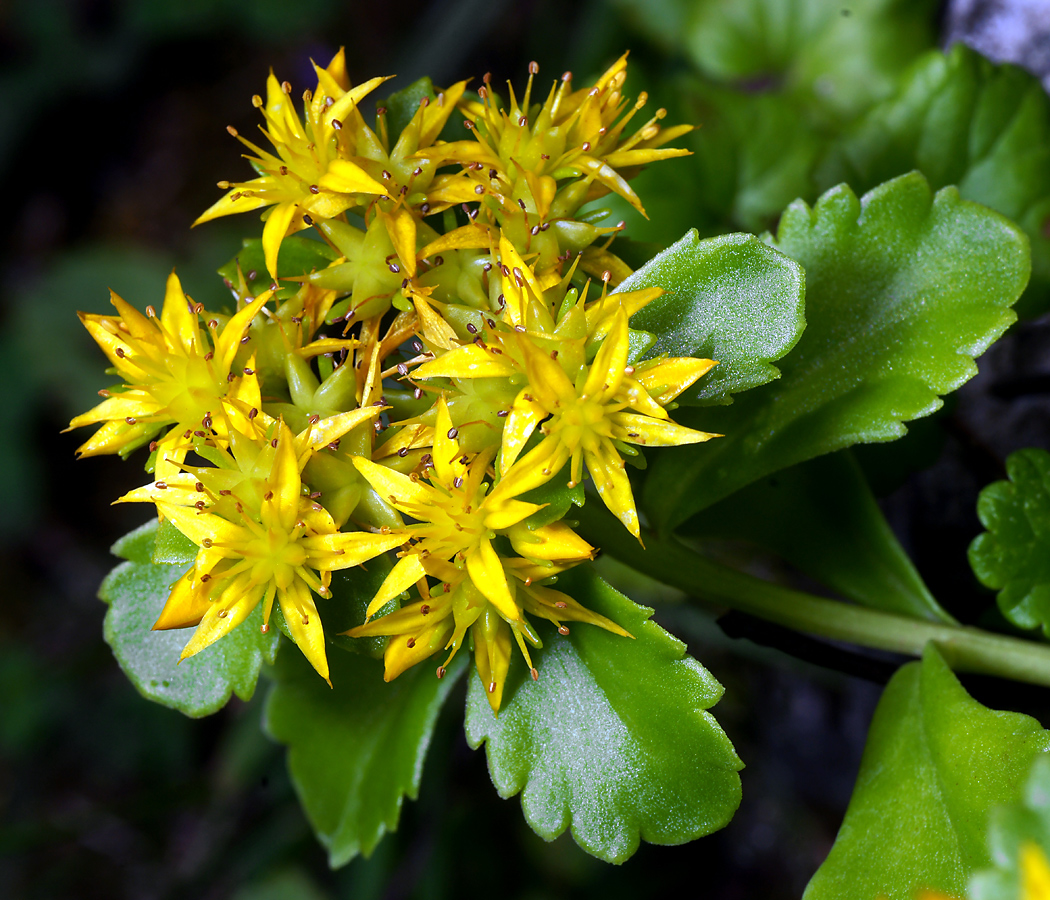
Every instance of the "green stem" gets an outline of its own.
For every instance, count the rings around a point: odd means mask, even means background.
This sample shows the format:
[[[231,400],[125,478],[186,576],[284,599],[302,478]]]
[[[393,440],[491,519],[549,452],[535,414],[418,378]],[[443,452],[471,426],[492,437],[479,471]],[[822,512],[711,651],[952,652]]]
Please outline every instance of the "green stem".
[[[950,666],[956,670],[994,675],[1043,686],[1050,686],[1050,647],[1038,643],[990,633],[973,627],[935,623],[853,605],[778,586],[714,562],[683,545],[676,537],[661,538],[651,531],[643,531],[644,549],[600,503],[593,497],[588,505],[573,512],[580,519],[580,532],[591,543],[644,574],[684,592],[808,634],[919,657],[928,641],[934,641]]]

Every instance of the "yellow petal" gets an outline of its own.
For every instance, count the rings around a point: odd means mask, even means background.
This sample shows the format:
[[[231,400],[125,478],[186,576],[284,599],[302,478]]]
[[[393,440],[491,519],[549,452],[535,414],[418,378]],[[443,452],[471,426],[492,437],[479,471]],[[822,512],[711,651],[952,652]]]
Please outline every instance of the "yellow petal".
[[[493,530],[501,530],[509,528],[544,508],[545,504],[536,504],[513,499],[505,499],[494,503],[483,501],[482,506],[486,513],[484,524],[486,528]]]
[[[385,226],[394,248],[409,278],[414,279],[417,271],[416,246],[416,220],[410,211],[402,206],[389,213],[380,209],[379,214]]]
[[[382,500],[389,502],[401,511],[411,514],[413,510],[431,505],[431,488],[400,473],[361,457],[353,457],[353,463]]]
[[[265,483],[269,489],[267,493],[272,495],[269,500],[264,499],[261,508],[262,525],[269,527],[276,523],[284,532],[292,532],[298,517],[301,492],[301,484],[294,435],[282,420],[278,426],[276,438],[277,444],[272,465]]]
[[[540,422],[548,416],[547,411],[532,399],[525,400],[529,388],[525,388],[518,394],[506,419],[501,439],[500,468],[501,476],[505,476],[513,464]]]
[[[461,459],[460,447],[456,438],[457,430],[453,428],[447,404],[443,394],[438,401],[432,457],[437,478],[445,487],[450,487],[455,479],[464,477],[466,468]]]
[[[559,521],[539,528],[530,529],[523,525],[510,531],[509,535],[512,545],[517,553],[526,558],[554,561],[579,560],[591,558],[595,552],[594,548],[585,541],[563,522]]]
[[[490,226],[478,223],[473,223],[460,227],[438,237],[419,250],[417,257],[421,259],[426,259],[438,254],[452,250],[471,249],[489,249],[496,240],[497,231]]]
[[[177,340],[186,354],[194,354],[198,347],[199,329],[197,313],[191,309],[191,305],[182,289],[180,281],[174,271],[167,278],[165,296],[161,313],[161,323],[168,336],[173,340]]]
[[[229,320],[216,340],[215,354],[223,375],[228,374],[241,341],[252,321],[273,294],[267,290],[241,309]]]
[[[552,435],[547,437],[514,464],[495,486],[489,496],[494,499],[504,500],[518,495],[546,483],[561,470],[570,457],[570,451],[557,436]]]
[[[177,529],[198,546],[205,546],[205,541],[215,545],[239,544],[252,537],[243,527],[236,525],[221,517],[210,512],[181,507],[158,501],[157,507],[164,517],[171,520]]]
[[[372,600],[366,610],[366,617],[370,617],[390,601],[408,589],[426,575],[418,554],[413,553],[405,556],[394,565]]]
[[[668,420],[659,420],[648,416],[631,413],[619,412],[610,417],[614,425],[613,437],[629,443],[650,446],[677,446],[704,442],[719,435],[690,429]]]
[[[262,243],[267,271],[276,282],[278,276],[277,264],[279,248],[287,235],[298,210],[295,202],[287,201],[275,206],[266,221],[262,237]]]
[[[378,556],[382,553],[396,548],[407,542],[407,535],[403,533],[377,534],[366,532],[338,532],[330,534],[311,535],[300,540],[309,553],[308,563],[311,567],[323,571],[337,570],[359,565]]]
[[[244,621],[257,604],[262,592],[262,586],[252,586],[247,574],[234,579],[215,602],[210,604],[191,639],[180,655],[180,661],[192,657],[218,640]]]
[[[438,314],[427,300],[420,294],[414,292],[413,297],[415,309],[418,314],[423,337],[430,345],[447,350],[458,346],[458,338],[453,328]]]
[[[512,648],[510,627],[492,610],[486,609],[471,629],[475,647],[475,660],[479,676],[486,689],[486,695],[494,712],[498,713],[502,700],[502,696],[511,656]]]
[[[629,332],[627,315],[621,306],[613,316],[608,335],[603,342],[589,370],[582,393],[591,398],[609,398],[616,392],[623,378],[629,352]]]
[[[384,680],[390,682],[407,669],[439,651],[445,644],[453,630],[453,621],[447,618],[410,637],[399,636],[390,641],[384,654]],[[411,639],[413,646],[408,646]]]
[[[413,371],[413,376],[420,379],[426,379],[439,377],[458,378],[509,377],[518,373],[518,369],[505,354],[494,354],[491,349],[471,343],[453,349],[423,364]]]
[[[284,591],[278,591],[278,600],[289,631],[293,640],[310,663],[331,687],[325,648],[325,639],[321,619],[310,591],[302,581],[296,580]]]
[[[467,570],[475,586],[508,620],[516,621],[520,619],[521,613],[511,594],[509,585],[499,557],[488,539],[483,539],[477,548],[466,555]]]
[[[379,195],[385,194],[387,189],[384,185],[374,179],[361,167],[349,160],[343,159],[335,159],[330,163],[326,172],[317,183],[320,188],[341,193],[365,193]]]
[[[152,630],[164,630],[184,628],[198,625],[211,605],[207,591],[194,590],[196,574],[195,569],[191,568],[172,586],[170,594]]]
[[[634,376],[646,389],[655,401],[662,406],[667,405],[718,363],[714,360],[706,359],[686,358],[668,358],[650,366],[639,367]]]
[[[596,489],[607,508],[616,515],[624,525],[636,538],[641,538],[637,512],[630,483],[621,458],[609,440],[603,440],[597,451],[583,454]]]
[[[558,362],[552,359],[549,354],[537,347],[526,334],[516,333],[517,342],[522,353],[528,374],[530,394],[540,403],[548,409],[553,409],[559,401],[567,403],[575,403],[577,396],[576,389]]]
[[[300,470],[309,457],[309,452],[325,447],[361,424],[380,414],[386,407],[369,406],[326,417],[309,426],[295,438],[299,451]]]
[[[256,194],[252,187],[264,179],[256,179],[243,185],[239,185],[231,190],[194,220],[192,227],[220,217],[254,210],[269,205],[273,202],[264,195]],[[272,182],[272,178],[266,177],[265,182]]]

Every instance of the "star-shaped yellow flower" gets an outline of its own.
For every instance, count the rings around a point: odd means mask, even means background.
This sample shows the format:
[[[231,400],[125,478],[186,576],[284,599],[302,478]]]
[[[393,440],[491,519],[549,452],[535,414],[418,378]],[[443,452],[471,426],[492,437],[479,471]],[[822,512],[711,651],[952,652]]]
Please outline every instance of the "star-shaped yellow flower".
[[[265,632],[276,598],[293,640],[322,677],[329,680],[324,634],[313,594],[329,596],[330,571],[355,566],[401,544],[404,537],[340,531],[323,505],[303,493],[300,473],[303,455],[317,442],[307,433],[297,439],[282,421],[267,430],[266,443],[255,443],[242,436],[231,442],[235,455],[224,468],[191,467],[171,479],[125,495],[122,500],[152,500],[162,515],[200,548],[193,566],[175,584],[154,629],[198,627],[182,653],[181,660],[193,656],[236,628],[262,601]]]
[[[533,584],[592,556],[594,550],[561,521],[532,529],[523,521],[543,507],[505,495],[496,500],[484,480],[492,454],[481,454],[470,461],[462,452],[443,397],[439,401],[428,483],[415,475],[405,475],[360,457],[354,462],[378,494],[415,522],[399,532],[406,546],[366,611],[369,618],[396,596],[416,585],[423,599],[399,611],[350,630],[350,636],[397,635],[386,651],[386,680],[390,680],[409,667],[443,648],[452,650],[439,675],[464,642],[468,629],[473,637],[478,672],[488,686],[490,704],[498,711],[509,662],[512,636],[532,670],[527,642],[539,647],[539,640],[524,614],[529,611],[559,623],[561,619],[587,621],[624,635],[617,625],[584,609],[570,599]],[[512,558],[499,548],[499,538],[505,538],[518,556]],[[432,594],[428,576],[443,582],[443,591]]]
[[[193,432],[210,433],[225,399],[239,399],[256,408],[260,405],[259,385],[251,364],[238,373],[232,366],[248,325],[271,296],[267,291],[246,305],[223,325],[217,316],[207,321],[207,338],[199,320],[204,310],[185,295],[176,274],[169,275],[163,308],[158,319],[150,306],[145,317],[113,292],[110,296],[119,316],[80,314],[81,320],[125,383],[121,392],[102,391],[105,401],[71,421],[70,428],[101,422],[103,426],[76,451],[81,456],[115,453],[126,454],[167,426],[176,426],[150,448],[157,452],[156,473],[160,478],[178,471],[178,465],[185,457]]]

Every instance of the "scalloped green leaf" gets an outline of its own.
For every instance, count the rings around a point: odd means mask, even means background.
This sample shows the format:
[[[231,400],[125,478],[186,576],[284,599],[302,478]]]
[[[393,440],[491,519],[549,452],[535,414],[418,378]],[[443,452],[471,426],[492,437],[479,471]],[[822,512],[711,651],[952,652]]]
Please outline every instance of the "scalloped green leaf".
[[[805,278],[800,265],[749,234],[731,234],[701,241],[694,229],[619,285],[619,292],[659,286],[666,292],[631,317],[631,327],[652,333],[658,339],[648,354],[715,359],[720,363],[677,399],[681,405],[731,404],[731,395],[766,383],[780,377],[774,364],[796,344],[805,326],[804,308]]]
[[[279,278],[297,277],[325,268],[338,257],[337,252],[324,242],[294,235],[285,238],[280,246],[277,265]],[[255,296],[271,287],[272,281],[266,268],[261,238],[246,238],[240,251],[227,263],[218,270],[218,274],[236,285],[238,278],[238,263],[251,291]],[[298,290],[298,284],[283,285],[277,295],[282,298]]]
[[[932,644],[927,647],[922,661],[905,665],[888,684],[874,716],[854,793],[832,850],[805,890],[804,900],[852,900],[881,897],[891,900],[914,900],[918,888],[930,888],[961,896],[971,874],[992,861],[984,841],[990,808],[1019,800],[1034,757],[1050,750],[1050,735],[1035,719],[1016,713],[991,710],[971,699]]]
[[[473,673],[468,691],[465,729],[471,747],[486,746],[490,775],[499,794],[506,799],[520,793],[523,812],[530,827],[547,841],[570,829],[574,840],[587,852],[612,863],[632,856],[642,840],[659,844],[680,844],[717,830],[729,821],[740,802],[739,760],[730,742],[708,710],[722,696],[723,689],[697,661],[685,655],[685,646],[648,619],[653,611],[635,604],[582,566],[560,577],[557,586],[587,607],[617,622],[634,636],[634,641],[586,624],[575,624],[566,639],[544,628],[544,649],[532,652],[539,677],[534,683],[516,653],[498,717],[493,714],[479,677]]]
[[[886,521],[861,470],[849,451],[842,451],[794,466],[756,481],[732,497],[724,499],[684,525],[682,531],[696,537],[745,539],[775,553],[803,572],[851,600],[869,607],[939,622],[956,621],[935,600]]]
[[[981,491],[977,506],[978,518],[987,530],[973,541],[969,549],[969,561],[977,577],[985,586],[998,591],[997,603],[1004,616],[1018,627],[1029,629],[1042,628],[1044,634],[1050,637],[1050,454],[1041,449],[1030,448],[1014,452],[1007,460],[1008,481],[993,482]]]
[[[301,804],[333,867],[344,865],[358,854],[369,855],[385,833],[396,829],[404,797],[417,798],[425,759],[439,711],[467,663],[467,653],[458,654],[443,679],[437,679],[429,666],[415,666],[387,685],[383,680],[383,663],[363,656],[339,651],[330,654],[332,688],[327,687],[300,653],[283,653],[273,671],[275,682],[266,702],[264,727],[269,735],[288,747],[288,767]]]
[[[962,198],[982,203],[1016,221],[1026,232],[1032,245],[1032,281],[1016,308],[1021,316],[1038,315],[1050,306],[1050,98],[1036,77],[1013,65],[995,65],[961,43],[946,53],[932,51],[915,62],[893,97],[872,108],[833,148],[817,173],[822,185],[846,181],[862,190],[917,167],[935,187],[957,184]]]
[[[111,552],[128,560],[114,568],[100,586],[99,597],[110,606],[104,619],[104,636],[126,676],[144,697],[194,717],[208,716],[224,706],[233,694],[245,701],[253,696],[262,664],[274,662],[280,638],[275,628],[265,635],[260,632],[262,613],[258,607],[241,625],[221,640],[180,664],[178,659],[192,632],[188,629],[151,631],[167,599],[171,585],[186,571],[193,557],[185,554],[177,564],[160,564],[153,562],[157,533],[156,519],[118,540]]]
[[[988,835],[988,849],[995,867],[976,873],[970,880],[968,894],[970,900],[1012,900],[1033,895],[1023,893],[1021,851],[1023,844],[1033,844],[1042,851],[1044,863],[1050,850],[1050,758],[1042,755],[1035,760],[1025,787],[1022,803],[997,808],[992,811]]]
[[[1029,269],[1027,238],[1012,223],[991,210],[961,199],[953,187],[934,194],[920,173],[910,173],[880,186],[859,199],[845,184],[825,193],[813,208],[798,200],[784,213],[774,246],[805,266],[807,328],[793,351],[780,362],[782,379],[740,396],[731,407],[679,411],[675,417],[684,425],[726,435],[703,444],[654,452],[643,494],[647,511],[660,529],[667,529],[761,477],[800,462],[859,443],[889,441],[906,433],[904,422],[929,414],[942,405],[940,396],[955,389],[977,373],[974,359],[1017,319],[1010,307],[1024,289]]]

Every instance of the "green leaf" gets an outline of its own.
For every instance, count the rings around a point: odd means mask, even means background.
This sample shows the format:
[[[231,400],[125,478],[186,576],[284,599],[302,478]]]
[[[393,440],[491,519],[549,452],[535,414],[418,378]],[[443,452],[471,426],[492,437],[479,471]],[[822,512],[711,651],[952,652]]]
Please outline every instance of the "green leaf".
[[[583,484],[579,483],[572,487],[568,486],[570,482],[570,468],[568,463],[564,469],[546,483],[520,495],[516,499],[535,504],[546,504],[545,507],[527,518],[526,522],[529,527],[535,528],[547,525],[565,518],[572,508],[584,506],[585,498]]]
[[[391,146],[395,145],[398,137],[409,123],[418,110],[421,102],[424,98],[431,100],[436,99],[436,93],[430,77],[423,77],[387,97],[380,105],[387,109],[387,125]]]
[[[685,655],[685,646],[648,619],[652,610],[638,606],[582,566],[560,577],[558,587],[589,608],[614,620],[634,636],[634,641],[590,625],[576,624],[566,639],[549,630],[544,648],[532,656],[540,677],[533,683],[516,653],[498,718],[493,713],[478,675],[472,675],[467,698],[466,733],[470,746],[486,745],[490,775],[501,797],[520,795],[526,822],[543,838],[551,841],[569,827],[575,840],[585,851],[613,863],[630,858],[642,839],[656,844],[680,844],[719,829],[727,823],[740,802],[739,760],[726,736],[707,710],[719,700],[723,689],[697,661]]]
[[[102,583],[98,596],[109,605],[104,622],[104,635],[124,673],[144,697],[194,717],[209,715],[224,706],[233,694],[246,701],[253,695],[262,663],[273,663],[279,638],[274,628],[268,635],[261,634],[262,612],[258,607],[240,626],[216,643],[180,664],[178,659],[191,634],[191,629],[151,631],[166,601],[172,584],[188,569],[188,559],[179,566],[153,563],[157,531],[156,519],[125,536],[111,550],[128,561],[117,566]]]
[[[889,441],[905,433],[904,422],[931,413],[942,405],[940,395],[953,390],[976,374],[974,359],[1017,318],[1009,307],[1021,293],[1028,276],[1028,243],[1022,232],[998,214],[962,199],[952,187],[933,194],[922,175],[914,173],[890,181],[858,199],[846,185],[828,191],[813,208],[798,200],[783,215],[775,246],[802,264],[807,274],[806,329],[794,350],[780,362],[782,379],[743,395],[729,408],[680,411],[675,417],[684,425],[726,435],[701,445],[654,453],[643,495],[650,515],[660,529],[667,529],[758,478],[802,461],[859,443]]]
[[[338,255],[327,243],[293,235],[284,239],[280,246],[277,265],[279,278],[298,277],[327,267]],[[267,272],[261,238],[244,239],[241,251],[217,271],[221,276],[235,284],[238,280],[238,263],[253,295],[257,295],[270,287],[272,280]],[[297,291],[298,285],[283,285],[277,296],[283,297]]]
[[[803,900],[853,900],[886,896],[887,900],[914,900],[918,888],[930,888],[961,896],[971,873],[991,862],[984,840],[990,807],[1018,800],[1034,757],[1050,750],[1050,736],[1034,719],[1020,714],[989,710],[969,697],[931,643],[920,662],[906,664],[889,683],[875,713],[853,797],[832,850],[808,886]]]
[[[798,341],[804,327],[805,284],[802,269],[797,263],[750,235],[734,234],[699,241],[695,229],[628,278],[617,289],[623,291],[658,286],[666,291],[631,318],[632,327],[653,333],[658,339],[650,354],[715,359],[720,364],[678,398],[678,403],[703,405],[732,403],[731,395],[777,379],[779,372],[772,363],[785,355]]]
[[[149,561],[160,564],[177,565],[187,565],[195,559],[198,549],[196,545],[173,525],[170,521],[165,520],[157,526],[154,537],[154,544]],[[128,559],[133,558],[124,552],[125,548],[123,543],[128,537],[124,537],[113,549],[114,553]]]
[[[1050,307],[1050,98],[1035,77],[1014,65],[994,65],[963,44],[957,44],[946,54],[936,50],[921,57],[908,72],[894,96],[872,109],[832,150],[817,174],[824,186],[845,180],[861,190],[917,167],[936,188],[955,183],[963,198],[987,205],[1017,222],[1026,232],[1032,245],[1032,282],[1018,306],[1020,316],[1035,316]]]
[[[1035,760],[1026,784],[1022,803],[998,808],[992,811],[988,837],[988,849],[996,867],[976,873],[971,879],[967,895],[973,900],[1015,900],[1020,897],[1032,897],[1033,893],[1024,893],[1022,869],[1020,862],[1021,847],[1025,844],[1034,844],[1042,851],[1045,864],[1050,846],[1050,758],[1042,756]]]
[[[683,526],[687,534],[711,538],[736,538],[750,541],[772,551],[803,572],[851,600],[869,607],[940,622],[956,621],[936,602],[888,525],[860,469],[848,450],[803,463],[758,480],[733,496],[719,502]]]
[[[435,677],[433,668],[416,665],[389,684],[384,682],[382,662],[342,651],[330,654],[331,690],[299,653],[283,653],[274,670],[275,683],[267,699],[264,727],[270,736],[288,746],[288,766],[301,803],[334,868],[343,865],[360,853],[370,854],[386,831],[396,829],[404,796],[417,798],[425,758],[437,716],[448,694],[465,667],[467,654],[459,654],[442,680]]]
[[[663,0],[655,5],[645,0],[617,0],[639,27],[670,47],[683,50],[701,72],[718,81],[779,88],[799,98],[824,118],[833,120],[849,119],[892,91],[895,77],[923,50],[935,45],[937,4],[931,0],[698,0]]]
[[[1015,452],[1007,460],[1008,481],[995,482],[982,489],[977,506],[978,517],[987,530],[973,541],[969,549],[970,564],[982,585],[999,591],[996,601],[1004,616],[1018,627],[1030,629],[1042,628],[1045,635],[1050,636],[1050,454],[1041,449],[1030,448]]]

